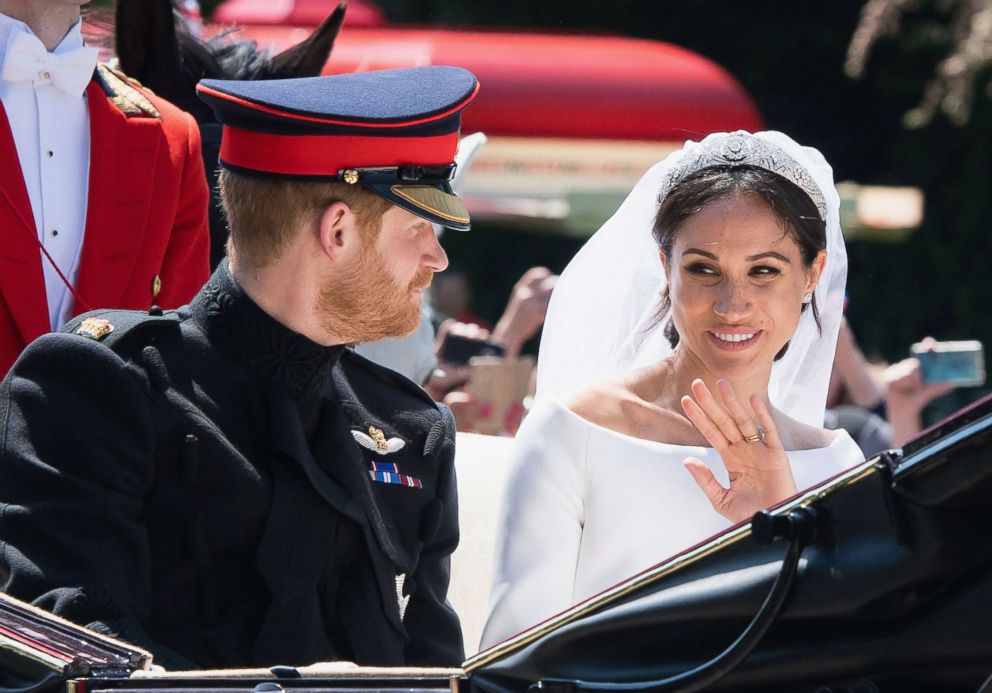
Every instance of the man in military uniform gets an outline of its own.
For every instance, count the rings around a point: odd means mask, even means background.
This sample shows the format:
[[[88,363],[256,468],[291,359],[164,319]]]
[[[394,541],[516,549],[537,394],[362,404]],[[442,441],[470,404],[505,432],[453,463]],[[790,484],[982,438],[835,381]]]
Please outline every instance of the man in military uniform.
[[[205,81],[198,89],[223,122],[221,189],[230,224],[229,263],[224,262],[189,305],[172,312],[92,312],[31,344],[0,388],[0,583],[4,591],[98,630],[144,646],[167,668],[260,666],[344,659],[370,665],[459,664],[463,655],[458,619],[446,601],[450,556],[458,540],[453,458],[454,426],[450,413],[408,380],[353,353],[348,344],[408,332],[416,326],[423,290],[447,262],[430,222],[467,228],[469,216],[449,188],[461,112],[478,90],[476,77],[461,68],[430,67],[315,78],[256,82]]]

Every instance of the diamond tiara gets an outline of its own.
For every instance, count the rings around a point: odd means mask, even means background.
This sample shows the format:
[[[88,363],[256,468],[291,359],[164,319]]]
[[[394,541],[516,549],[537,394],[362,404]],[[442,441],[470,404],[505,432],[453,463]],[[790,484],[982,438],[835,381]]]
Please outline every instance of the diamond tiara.
[[[667,174],[657,199],[662,199],[688,176],[702,169],[717,166],[755,166],[779,175],[795,184],[809,196],[817,208],[821,219],[826,221],[827,207],[823,194],[806,169],[778,147],[745,131],[738,131],[709,137],[701,143]]]

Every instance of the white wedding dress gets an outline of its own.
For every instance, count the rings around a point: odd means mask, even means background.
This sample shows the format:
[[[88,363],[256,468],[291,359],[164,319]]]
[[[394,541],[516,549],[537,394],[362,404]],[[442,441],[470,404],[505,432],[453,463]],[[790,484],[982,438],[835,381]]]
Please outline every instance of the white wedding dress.
[[[708,465],[722,485],[727,486],[727,473],[718,454],[711,448],[660,443],[631,437],[593,424],[575,414],[555,398],[547,396],[530,412],[517,436],[501,516],[505,523],[497,529],[493,582],[488,617],[482,639],[483,649],[502,641],[728,528],[732,523],[716,512],[682,464],[685,457],[693,455]],[[860,450],[847,433],[840,430],[827,448],[787,452],[798,489],[810,487],[865,459]]]

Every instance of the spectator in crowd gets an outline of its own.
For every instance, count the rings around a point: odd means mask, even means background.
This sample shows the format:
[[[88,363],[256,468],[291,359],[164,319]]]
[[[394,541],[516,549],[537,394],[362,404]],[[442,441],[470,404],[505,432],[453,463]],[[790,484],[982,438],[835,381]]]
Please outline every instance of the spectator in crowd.
[[[827,397],[827,409],[825,413],[825,427],[832,430],[845,429],[868,457],[891,446],[891,430],[885,419],[885,398],[884,385],[873,373],[858,345],[845,317],[841,322]]]
[[[524,345],[536,335],[542,326],[557,277],[546,267],[533,267],[526,271],[514,285],[504,311],[492,332],[475,322],[464,323],[450,318],[441,324],[435,344],[438,366],[426,385],[428,391],[436,401],[442,401],[451,408],[460,431],[475,431],[483,420],[496,416],[505,420],[492,424],[486,420],[486,429],[513,435],[522,420],[533,392],[533,377],[529,374],[525,380],[527,387],[505,412],[493,410],[490,394],[482,384],[472,382],[473,367],[468,363],[456,363],[444,358],[444,347],[447,336],[476,341],[482,350],[485,342],[494,342],[502,348],[507,369],[502,380],[520,380],[522,364],[513,363],[521,357]],[[532,361],[528,361],[529,371],[533,371]]]
[[[80,0],[0,0],[0,219],[0,377],[6,372],[25,346],[41,334],[61,327],[69,318],[85,310],[110,307],[145,309],[155,305],[172,308],[189,300],[208,276],[207,192],[197,128],[191,117],[121,75],[97,63],[97,49],[82,45]]]
[[[919,359],[910,357],[889,366],[873,367],[864,356],[845,317],[841,322],[828,393],[825,427],[831,429],[845,429],[868,457],[886,449],[901,447],[922,430],[922,412],[929,402],[952,391],[954,386],[943,383],[925,383],[921,380]]]
[[[471,308],[472,297],[469,277],[465,271],[458,267],[450,267],[446,271],[438,274],[431,288],[431,304],[434,314],[434,322],[437,329],[445,320],[452,319],[458,322],[477,325],[482,328],[491,332],[493,328],[492,323],[473,312]]]
[[[890,447],[900,448],[920,433],[923,427],[922,416],[924,408],[932,401],[953,391],[954,386],[947,383],[927,383],[923,381],[920,361],[916,358],[910,357],[890,365],[884,370],[883,375],[886,391],[885,407],[887,420],[891,428]]]
[[[521,354],[525,344],[535,336],[543,325],[551,296],[557,281],[557,276],[545,267],[533,267],[526,271],[513,287],[507,305],[492,332],[492,338],[505,345],[507,357],[515,357]]]

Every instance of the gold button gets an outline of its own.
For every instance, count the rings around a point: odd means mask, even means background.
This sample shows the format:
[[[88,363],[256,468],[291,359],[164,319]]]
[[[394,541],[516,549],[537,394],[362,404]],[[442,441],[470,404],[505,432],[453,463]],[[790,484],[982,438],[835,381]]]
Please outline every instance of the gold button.
[[[152,284],[152,296],[153,298],[157,297],[160,293],[162,286],[162,282],[160,276],[156,275],[153,279]]]
[[[45,80],[51,80],[51,73],[47,71],[43,71],[45,72],[42,72],[42,78]]]
[[[343,180],[348,184],[353,184],[357,183],[359,179],[359,172],[353,169],[350,169],[343,172]]]

